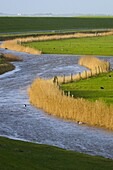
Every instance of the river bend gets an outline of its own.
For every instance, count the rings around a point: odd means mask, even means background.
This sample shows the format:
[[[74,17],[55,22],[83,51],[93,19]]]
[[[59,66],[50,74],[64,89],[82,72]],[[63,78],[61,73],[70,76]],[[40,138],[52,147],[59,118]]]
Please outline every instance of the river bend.
[[[42,55],[38,56],[34,55],[30,55],[25,53],[21,53],[0,49],[0,52],[12,53],[22,57],[24,62],[14,62],[16,68],[15,70],[2,75],[0,75],[0,136],[5,136],[10,138],[28,141],[34,142],[36,143],[47,144],[60,147],[65,149],[72,150],[89,154],[94,155],[98,155],[113,159],[113,133],[106,130],[98,129],[93,127],[83,126],[77,124],[69,121],[66,121],[50,116],[45,112],[30,105],[29,98],[27,93],[27,89],[35,78],[40,77],[45,78],[49,78],[58,75],[68,74],[82,72],[85,68],[77,65],[78,60],[80,56],[68,55]],[[107,56],[107,60],[113,65],[113,58]],[[25,103],[28,107],[23,107]]]

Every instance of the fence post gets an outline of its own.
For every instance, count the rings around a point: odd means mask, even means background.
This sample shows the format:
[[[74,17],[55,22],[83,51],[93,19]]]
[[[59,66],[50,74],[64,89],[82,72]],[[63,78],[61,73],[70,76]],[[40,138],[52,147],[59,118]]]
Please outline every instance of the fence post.
[[[62,95],[64,96],[64,91],[62,91]]]
[[[79,72],[79,79],[81,79],[81,72]]]
[[[87,71],[85,69],[85,78],[87,79],[88,78],[87,75]]]
[[[90,70],[90,75],[92,78],[92,70]]]
[[[95,67],[95,75],[97,75],[97,67]]]
[[[110,71],[110,62],[108,62],[108,71]]]
[[[65,74],[63,77],[63,83],[65,83]]]
[[[71,72],[71,82],[73,82],[73,74]]]
[[[103,67],[101,65],[100,69],[101,67],[101,73],[103,73]]]
[[[68,91],[68,96],[70,96],[70,91]]]
[[[58,77],[56,76],[54,76],[53,83],[57,85],[58,85]]]

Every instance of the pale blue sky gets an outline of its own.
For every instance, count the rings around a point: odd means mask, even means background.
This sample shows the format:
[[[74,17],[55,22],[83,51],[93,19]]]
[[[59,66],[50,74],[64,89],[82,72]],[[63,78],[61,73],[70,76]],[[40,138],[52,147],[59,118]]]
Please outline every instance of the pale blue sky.
[[[78,14],[94,14],[92,15],[98,14],[113,15],[113,0],[0,0],[0,12],[12,14],[13,13],[23,13],[28,14],[41,13],[45,13],[62,14],[73,14],[71,13]]]

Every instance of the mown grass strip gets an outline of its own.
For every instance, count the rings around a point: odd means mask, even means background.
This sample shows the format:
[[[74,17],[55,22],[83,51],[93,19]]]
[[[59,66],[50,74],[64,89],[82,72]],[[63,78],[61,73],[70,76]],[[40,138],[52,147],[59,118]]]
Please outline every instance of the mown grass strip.
[[[35,170],[33,169],[42,170],[91,170],[91,169],[98,170],[105,170],[107,169],[112,170],[113,164],[113,160],[102,158],[104,157],[95,156],[91,156],[84,154],[71,151],[67,151],[56,147],[46,145],[42,145],[25,142],[12,140],[1,137],[0,138],[0,169],[3,170],[26,170],[24,169],[31,170]]]

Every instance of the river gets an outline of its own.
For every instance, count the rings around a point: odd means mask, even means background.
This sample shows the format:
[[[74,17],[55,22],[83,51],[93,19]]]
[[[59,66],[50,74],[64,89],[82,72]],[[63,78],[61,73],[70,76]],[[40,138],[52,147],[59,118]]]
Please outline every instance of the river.
[[[28,87],[29,87],[34,79],[38,77],[47,78],[54,77],[52,76],[59,75],[68,74],[81,72],[85,69],[77,64],[79,56],[69,55],[43,55],[45,54],[39,56],[35,55],[30,55],[25,53],[21,53],[0,49],[0,52],[12,53],[22,57],[24,62],[14,62],[16,69],[12,71],[2,75],[0,75],[0,136],[3,136],[14,139],[29,141],[36,143],[47,144],[60,147],[65,149],[72,150],[89,154],[94,155],[98,155],[109,158],[113,159],[113,132],[84,125],[79,125],[73,122],[67,121],[62,120],[49,115],[42,110],[34,107],[29,103],[29,98],[27,92]],[[107,60],[113,65],[113,58],[107,56]],[[23,105],[26,104],[26,107]]]

